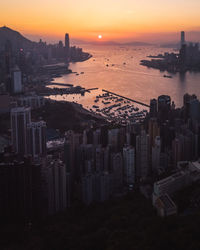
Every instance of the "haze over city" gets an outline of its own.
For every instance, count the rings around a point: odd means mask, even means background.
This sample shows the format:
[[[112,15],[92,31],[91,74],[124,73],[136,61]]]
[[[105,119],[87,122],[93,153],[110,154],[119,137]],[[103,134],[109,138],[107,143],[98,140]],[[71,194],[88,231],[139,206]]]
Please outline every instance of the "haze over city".
[[[69,32],[72,38],[90,41],[98,40],[98,35],[101,33],[103,40],[111,40],[124,42],[135,40],[150,42],[159,42],[178,41],[179,31],[183,29],[187,31],[189,40],[196,41],[200,41],[200,29],[199,25],[200,21],[199,11],[200,7],[200,0],[185,1],[179,0],[170,0],[166,1],[158,0],[143,0],[139,1],[133,0],[104,0],[100,1],[86,0],[85,1],[79,0],[42,0],[29,1],[23,0],[9,0],[1,2],[1,11],[0,26],[5,25],[19,31],[32,39],[37,40],[41,37],[49,42],[55,41],[62,38],[65,31]]]

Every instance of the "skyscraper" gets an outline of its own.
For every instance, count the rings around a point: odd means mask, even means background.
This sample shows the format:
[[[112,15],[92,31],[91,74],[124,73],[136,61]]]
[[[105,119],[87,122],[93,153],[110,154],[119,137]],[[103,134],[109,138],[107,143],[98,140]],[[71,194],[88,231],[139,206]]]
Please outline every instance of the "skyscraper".
[[[149,159],[150,157],[149,150],[150,152],[149,141],[149,136],[150,135],[146,134],[145,130],[141,130],[141,135],[138,135],[136,138],[136,174],[138,178],[145,178],[148,176],[150,169]]]
[[[61,160],[55,159],[56,160],[49,159],[51,160],[47,161],[47,165],[44,171],[44,178],[47,184],[48,207],[48,210],[49,214],[53,214],[59,211],[61,211],[65,209],[70,204],[67,204],[69,197],[67,197],[67,185],[66,172],[65,165]]]
[[[117,127],[116,129],[112,129],[108,131],[108,144],[113,148],[117,148],[119,144],[119,130]]]
[[[185,32],[183,31],[181,31],[181,48],[183,44],[184,46],[185,42]]]
[[[158,97],[158,112],[165,112],[170,110],[171,106],[171,97],[167,95],[162,95]]]
[[[124,168],[124,180],[127,185],[133,185],[135,182],[135,149],[133,147],[129,146],[125,146],[123,149]]]
[[[67,32],[65,35],[65,50],[67,59],[69,62],[70,54],[70,46],[69,35]]]
[[[22,75],[20,70],[18,66],[16,65],[14,69],[12,71],[12,92],[15,94],[21,93],[22,91]]]
[[[23,155],[27,154],[27,126],[31,121],[31,109],[29,108],[22,107],[19,107],[11,109],[11,134],[13,150],[18,154]]]
[[[65,35],[65,48],[69,49],[69,34],[67,32]]]
[[[93,145],[96,146],[100,144],[102,143],[100,143],[101,135],[101,131],[102,130],[98,129],[94,131],[93,134]]]
[[[114,192],[116,192],[121,191],[123,184],[123,161],[122,154],[120,153],[113,153],[111,156],[111,164],[112,180],[113,186],[112,188]]]
[[[150,147],[151,149],[153,145],[154,146],[156,136],[160,136],[160,128],[158,122],[156,118],[150,118],[148,125],[149,139]]]
[[[150,117],[156,117],[157,115],[157,100],[155,99],[151,99],[150,102]]]
[[[91,204],[93,202],[94,196],[95,176],[92,174],[88,174],[83,176],[81,181],[82,185],[82,201],[87,205]]]
[[[46,154],[46,123],[42,121],[38,122],[31,122],[31,123],[27,125],[27,140],[28,154],[30,154],[34,157],[41,156]]]
[[[161,121],[164,121],[168,119],[168,115],[170,110],[171,110],[171,97],[167,95],[162,95],[158,97],[158,116]]]
[[[161,147],[161,143],[160,136],[156,136],[154,146],[152,148],[152,168],[153,172],[157,172],[160,166],[160,159]]]
[[[100,172],[104,170],[104,156],[103,158],[104,154],[103,150],[101,146],[102,145],[100,145],[96,147],[95,152],[95,168],[96,172]]]

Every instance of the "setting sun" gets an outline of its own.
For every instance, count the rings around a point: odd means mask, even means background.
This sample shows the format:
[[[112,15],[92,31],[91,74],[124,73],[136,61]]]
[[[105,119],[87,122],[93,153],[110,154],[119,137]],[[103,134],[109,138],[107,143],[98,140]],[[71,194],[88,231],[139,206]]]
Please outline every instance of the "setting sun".
[[[102,35],[98,35],[98,38],[101,39],[102,39]]]

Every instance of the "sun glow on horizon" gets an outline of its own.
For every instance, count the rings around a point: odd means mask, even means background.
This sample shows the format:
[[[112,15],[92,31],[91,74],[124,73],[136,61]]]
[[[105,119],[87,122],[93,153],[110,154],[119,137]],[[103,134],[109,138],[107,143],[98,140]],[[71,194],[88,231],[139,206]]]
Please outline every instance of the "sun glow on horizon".
[[[99,1],[89,0],[58,0],[36,0],[32,1],[22,0],[6,0],[1,3],[0,15],[1,14],[0,26],[5,25],[22,33],[37,36],[48,37],[49,40],[57,39],[62,39],[65,33],[69,33],[71,37],[83,40],[117,40],[135,40],[156,41],[161,40],[165,41],[175,39],[179,39],[179,30],[194,31],[194,35],[200,40],[200,35],[196,31],[200,32],[200,18],[199,14],[200,4],[200,0],[183,1],[185,0],[170,0],[166,1],[160,0],[143,0],[139,1],[135,0],[103,0]],[[176,10],[175,5],[179,6],[178,15]],[[168,38],[166,38],[166,33],[168,33]]]

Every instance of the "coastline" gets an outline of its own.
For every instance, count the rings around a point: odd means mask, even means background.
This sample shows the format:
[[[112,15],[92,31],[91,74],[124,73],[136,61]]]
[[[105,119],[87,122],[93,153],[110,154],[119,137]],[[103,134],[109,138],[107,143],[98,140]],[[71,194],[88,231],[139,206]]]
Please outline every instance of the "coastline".
[[[47,86],[53,85],[53,80],[62,76],[70,74],[75,74],[78,72],[74,72],[69,68],[69,64],[63,61],[57,62],[59,61],[56,62],[51,64],[45,65],[42,66],[39,71],[39,76],[37,77],[33,77],[33,83],[36,82],[40,83],[38,84],[29,84],[29,86],[26,91],[27,93],[33,91],[35,91],[38,95],[45,96],[55,95],[70,94],[78,93],[80,94],[85,91],[85,89],[79,86],[73,86],[73,84],[69,84],[65,85],[69,88],[59,88],[59,87],[52,89]],[[93,57],[92,56],[92,55],[86,52],[83,52],[81,57],[76,60],[70,61],[70,63],[74,63],[83,62],[88,60]],[[58,85],[62,85],[60,84],[55,84]]]
[[[186,73],[187,71],[194,72],[200,72],[200,63],[194,61],[188,62],[183,59],[181,54],[171,53],[165,52],[167,53],[157,55],[155,56],[149,55],[148,58],[153,58],[150,60],[142,60],[140,61],[140,65],[150,68],[158,69],[163,72],[166,71],[169,73]]]

